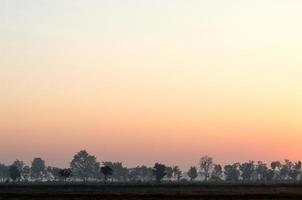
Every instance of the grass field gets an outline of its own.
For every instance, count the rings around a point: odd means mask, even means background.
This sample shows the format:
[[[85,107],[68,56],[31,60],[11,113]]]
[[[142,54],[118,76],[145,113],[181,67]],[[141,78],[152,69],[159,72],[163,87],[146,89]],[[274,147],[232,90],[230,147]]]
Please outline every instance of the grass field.
[[[200,185],[202,184],[196,185],[109,185],[87,184],[58,185],[44,184],[41,185],[35,184],[29,185],[0,185],[0,200],[9,199],[21,200],[44,199],[48,200],[50,199],[63,200],[67,199],[96,200],[112,200],[123,199],[128,200],[132,199],[139,200],[152,200],[187,199],[191,200],[196,199],[260,199],[302,199],[302,185]]]

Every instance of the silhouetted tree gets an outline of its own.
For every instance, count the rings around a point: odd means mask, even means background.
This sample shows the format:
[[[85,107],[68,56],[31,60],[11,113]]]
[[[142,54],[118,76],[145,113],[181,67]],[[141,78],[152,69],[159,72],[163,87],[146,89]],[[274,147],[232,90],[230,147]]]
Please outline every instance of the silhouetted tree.
[[[39,158],[34,158],[33,162],[32,160],[31,173],[31,177],[35,179],[39,179],[42,180],[45,169],[45,161],[43,159]]]
[[[280,175],[282,180],[287,180],[287,178],[288,178],[293,166],[293,163],[287,159],[286,158],[285,162],[281,167],[280,171]]]
[[[274,161],[271,163],[271,167],[274,172],[274,178],[275,180],[279,180],[280,178],[280,170],[282,165],[280,161]]]
[[[14,161],[12,165],[16,166],[18,169],[20,173],[20,177],[19,180],[22,179],[24,171],[23,170],[25,166],[24,162],[19,160],[15,160],[17,161]]]
[[[211,180],[214,181],[221,181],[222,179],[223,173],[222,166],[218,164],[215,164],[213,168],[213,170],[211,174]]]
[[[240,176],[240,172],[238,168],[241,165],[238,163],[234,163],[236,164],[229,165],[225,165],[224,168],[224,172],[226,179],[226,181],[230,181],[234,182],[238,181]]]
[[[29,181],[30,175],[31,170],[29,166],[25,165],[23,168],[22,173],[22,177],[23,177],[25,181]]]
[[[166,176],[170,181],[173,176],[173,171],[172,167],[168,167],[167,165],[166,170]]]
[[[129,178],[130,182],[140,182],[141,180],[139,175],[139,171],[138,168],[140,167],[136,167],[136,168],[129,169]]]
[[[66,181],[66,179],[71,177],[72,173],[72,170],[69,168],[64,168],[66,169],[61,169],[59,172],[60,177],[63,178],[64,181]]]
[[[264,177],[266,181],[270,181],[269,182],[273,181],[274,177],[274,171],[271,169],[267,169],[267,170]]]
[[[289,174],[290,177],[295,181],[299,180],[298,179],[298,177],[301,173],[301,163],[302,165],[301,161],[299,161],[295,163],[292,168]]]
[[[187,173],[190,178],[191,182],[192,181],[196,179],[198,175],[197,170],[197,168],[193,166],[191,166]]]
[[[12,165],[16,166],[18,169],[20,173],[21,173],[25,165],[23,161],[17,160],[15,161],[14,161]]]
[[[44,173],[44,179],[45,177],[48,182],[49,182],[53,180],[54,179],[55,179],[53,172],[53,167],[49,166],[47,166]]]
[[[0,181],[3,182],[9,178],[9,170],[7,166],[3,164],[0,163]]]
[[[180,181],[180,180],[182,176],[182,172],[178,166],[174,166],[172,169],[174,178],[178,181]]]
[[[125,168],[121,162],[103,162],[103,167],[100,169],[100,164],[96,161],[96,157],[88,154],[84,149],[76,154],[70,164],[71,168],[66,169],[62,169],[50,166],[45,167],[45,161],[40,158],[34,158],[30,167],[25,165],[23,161],[17,160],[11,165],[7,166],[0,163],[0,182],[19,181],[52,181],[65,180],[72,177],[76,180],[80,179],[84,181],[93,180],[102,180],[104,177],[104,182],[107,183],[109,176],[112,181],[126,182],[124,181],[139,182],[156,181],[159,183],[163,180],[175,180],[183,182],[188,181],[186,177],[181,179],[183,173],[178,166],[169,167],[157,162],[154,167],[138,166],[134,168]],[[259,161],[256,163],[253,161],[238,163],[222,166],[218,164],[213,164],[213,160],[210,156],[205,156],[200,159],[199,167],[201,176],[203,176],[205,181],[227,181],[232,182],[241,181],[263,181],[263,183],[275,181],[288,181],[293,182],[302,179],[302,165],[301,161],[294,162],[287,160],[283,163],[276,161],[272,162],[269,168],[265,162]],[[191,166],[188,171],[187,174],[191,181],[195,180],[198,176],[198,168]]]
[[[47,176],[47,177],[49,181],[51,180],[56,181],[61,180],[62,177],[60,176],[60,172],[62,169],[60,168],[48,166],[46,170],[48,175]]]
[[[256,169],[257,179],[261,181],[266,181],[268,168],[266,164],[260,161],[258,161],[256,167]]]
[[[137,167],[130,170],[130,179],[133,181],[143,181],[141,182],[151,181],[152,179],[153,173],[153,169],[145,166],[137,166]]]
[[[206,156],[201,157],[200,160],[199,165],[201,174],[205,176],[205,181],[207,181],[210,175],[210,170],[212,169],[213,165],[213,158],[206,155]]]
[[[160,183],[161,181],[164,177],[165,175],[166,177],[166,166],[164,164],[156,163],[153,168],[153,173],[155,177],[157,182]]]
[[[253,173],[255,169],[254,162],[252,161],[248,161],[250,162],[247,162],[240,164],[239,168],[242,173],[241,172],[241,176],[243,180],[244,181],[250,181]]]
[[[121,162],[103,162],[104,167],[105,166],[109,166],[113,171],[113,173],[112,178],[119,182],[128,180],[129,172],[127,168],[123,166]]]
[[[108,166],[104,166],[102,167],[101,168],[101,172],[104,176],[104,183],[106,184],[109,177],[112,176],[113,172],[112,168]]]
[[[9,168],[9,176],[13,181],[14,183],[17,179],[18,181],[21,177],[21,174],[17,166],[13,165],[12,164]]]
[[[81,179],[86,182],[89,178],[93,178],[97,177],[99,172],[99,168],[100,164],[96,161],[96,157],[88,154],[87,151],[83,150],[76,154],[70,164],[71,169],[74,176]]]

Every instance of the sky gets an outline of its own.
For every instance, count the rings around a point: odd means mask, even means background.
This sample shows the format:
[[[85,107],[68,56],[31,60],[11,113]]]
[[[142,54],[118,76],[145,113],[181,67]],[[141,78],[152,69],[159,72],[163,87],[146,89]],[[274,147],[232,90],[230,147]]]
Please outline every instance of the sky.
[[[302,143],[302,55],[302,1],[297,0],[103,0],[0,0],[0,162],[10,163],[17,159],[25,160],[29,164],[33,157],[43,157],[48,165],[67,166],[75,153],[83,149],[96,156],[99,161],[120,161],[130,167],[145,164],[151,166],[156,162],[180,166],[184,169],[197,164],[200,157],[204,155],[213,156],[216,163],[229,163],[237,161],[260,160],[267,161],[289,159],[296,160],[301,159]]]

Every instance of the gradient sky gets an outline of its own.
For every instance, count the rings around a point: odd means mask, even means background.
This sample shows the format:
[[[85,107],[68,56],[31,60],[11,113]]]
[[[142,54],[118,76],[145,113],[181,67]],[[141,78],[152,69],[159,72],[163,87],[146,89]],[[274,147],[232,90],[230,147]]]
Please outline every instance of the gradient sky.
[[[0,160],[8,164],[17,158],[28,162],[34,157],[41,156],[47,160],[47,164],[67,166],[76,151],[84,149],[97,156],[98,160],[123,161],[128,167],[143,164],[152,165],[157,161],[169,164],[177,164],[184,168],[198,163],[199,157],[206,154],[213,156],[215,161],[223,163],[251,160],[301,159],[302,145],[302,25],[302,0],[110,0],[38,0],[0,0]]]

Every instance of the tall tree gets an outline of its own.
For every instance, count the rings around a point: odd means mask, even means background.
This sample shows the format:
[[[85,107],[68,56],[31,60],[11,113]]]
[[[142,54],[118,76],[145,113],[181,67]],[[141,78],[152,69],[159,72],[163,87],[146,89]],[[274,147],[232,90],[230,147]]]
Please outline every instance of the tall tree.
[[[137,166],[137,167],[130,170],[130,175],[131,181],[140,181],[144,182],[151,181],[152,179],[153,173],[153,169],[145,166],[144,165],[142,166]]]
[[[64,168],[66,169],[61,169],[59,172],[59,176],[65,181],[69,178],[70,178],[72,174],[72,170],[69,168]]]
[[[168,178],[170,181],[173,176],[173,171],[172,167],[167,166],[166,169],[166,174],[167,180]]]
[[[213,168],[213,170],[211,174],[211,180],[214,181],[221,181],[222,179],[223,173],[222,166],[219,164],[215,164]]]
[[[15,161],[14,161],[12,165],[16,166],[18,169],[20,173],[20,178],[19,179],[21,180],[23,176],[24,173],[24,169],[25,165],[23,161],[17,160]]]
[[[140,182],[141,180],[140,176],[139,175],[139,166],[136,167],[131,169],[129,169],[129,178],[130,182]]]
[[[17,179],[18,181],[21,177],[21,174],[17,166],[13,165],[12,164],[9,168],[9,176],[13,181],[14,183]]]
[[[129,176],[129,172],[127,168],[123,166],[124,165],[120,162],[103,162],[104,167],[105,166],[109,166],[113,171],[113,173],[112,178],[119,182],[127,181]]]
[[[89,178],[94,178],[98,177],[99,170],[100,164],[96,161],[96,157],[88,154],[87,151],[83,150],[76,154],[70,164],[71,169],[73,174],[76,178],[79,178],[86,182]]]
[[[49,175],[49,179],[51,179],[55,181],[62,180],[62,178],[60,174],[60,171],[63,169],[55,167],[49,167],[51,166],[47,167],[47,170],[49,174],[48,177]]]
[[[239,168],[242,173],[241,174],[243,181],[250,181],[253,173],[255,169],[254,162],[255,161],[251,161],[247,162],[240,164]]]
[[[191,181],[195,180],[197,177],[198,176],[197,169],[195,166],[191,166],[187,173],[190,178]]]
[[[32,162],[31,170],[31,174],[32,178],[37,179],[38,179],[42,180],[45,170],[45,161],[41,158],[34,158],[34,160]]]
[[[271,163],[271,167],[274,173],[274,178],[275,180],[279,180],[280,178],[280,170],[282,165],[280,161],[274,161],[272,162]]]
[[[9,178],[9,170],[7,166],[3,164],[0,163],[0,182],[3,182]]]
[[[101,166],[101,172],[104,176],[104,183],[106,184],[109,177],[112,176],[113,172],[113,169],[111,167],[107,166],[103,166],[102,168]]]
[[[271,169],[267,169],[267,170],[264,177],[265,181],[269,181],[269,182],[273,181],[274,177],[274,171]]]
[[[257,163],[256,170],[257,175],[257,179],[261,181],[266,181],[268,170],[268,168],[265,162],[264,164],[262,161],[258,161]]]
[[[182,176],[182,172],[178,166],[175,166],[172,168],[173,172],[174,179],[177,179],[175,180],[180,181],[180,179]]]
[[[201,157],[200,160],[199,165],[201,174],[204,175],[205,179],[206,182],[209,179],[210,175],[210,170],[212,169],[213,165],[213,158],[206,155],[206,156]]]
[[[238,168],[239,168],[240,164],[239,163],[235,163],[231,165],[225,165],[224,168],[224,172],[226,179],[226,181],[236,182],[238,181],[240,176],[240,172]]]
[[[31,170],[29,166],[25,165],[23,168],[22,173],[22,175],[25,181],[29,181],[30,176],[30,172]]]
[[[285,162],[281,167],[280,171],[280,175],[282,180],[287,180],[292,169],[293,165],[293,164],[290,160],[286,159]]]
[[[293,166],[289,174],[289,176],[293,179],[291,180],[297,181],[298,179],[298,177],[301,173],[301,163],[302,165],[301,161],[297,161]]]
[[[160,163],[156,163],[153,168],[153,173],[155,177],[157,182],[160,183],[162,179],[166,176],[166,167],[165,165]]]
[[[12,165],[16,166],[21,173],[25,165],[23,161],[17,160],[15,161],[14,161]]]

